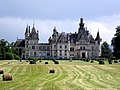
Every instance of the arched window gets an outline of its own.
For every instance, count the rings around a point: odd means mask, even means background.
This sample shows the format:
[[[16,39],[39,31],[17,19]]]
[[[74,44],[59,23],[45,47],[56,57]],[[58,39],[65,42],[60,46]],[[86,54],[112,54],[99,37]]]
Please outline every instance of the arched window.
[[[79,48],[82,50],[82,47]]]
[[[83,48],[85,51],[85,46]]]

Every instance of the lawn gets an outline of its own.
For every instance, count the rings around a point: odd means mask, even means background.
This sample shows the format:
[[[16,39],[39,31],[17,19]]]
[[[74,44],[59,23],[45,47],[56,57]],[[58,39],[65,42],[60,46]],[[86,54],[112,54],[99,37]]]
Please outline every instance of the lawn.
[[[33,64],[30,65],[28,62],[22,61],[22,62],[11,60],[13,61],[2,61],[4,60],[0,61],[0,69],[4,69],[4,73],[11,73],[13,77],[13,80],[11,81],[2,81],[2,74],[0,74],[0,90],[120,90],[120,63],[112,63],[114,64],[110,65],[107,63],[107,61],[105,65],[99,65],[98,62],[91,63],[89,62],[85,62],[78,60],[77,60],[70,62],[67,60],[59,60],[60,64],[56,64],[56,66],[52,61],[48,61],[49,64],[44,64],[46,60],[41,62],[38,61],[35,65]],[[51,69],[55,69],[55,73],[49,73],[50,68]]]

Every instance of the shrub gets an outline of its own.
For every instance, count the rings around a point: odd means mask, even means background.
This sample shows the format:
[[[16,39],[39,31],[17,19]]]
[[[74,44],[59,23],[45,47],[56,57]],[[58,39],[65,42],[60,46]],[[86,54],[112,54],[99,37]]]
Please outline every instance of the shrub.
[[[116,60],[114,60],[114,63],[118,63],[118,61]]]
[[[69,62],[72,62],[72,59],[70,59]]]
[[[45,62],[45,64],[48,64],[48,62]]]
[[[29,62],[27,59],[26,62]]]
[[[112,64],[112,60],[108,60],[109,64]]]
[[[89,62],[89,59],[86,59],[86,62]]]
[[[3,81],[7,81],[12,80],[12,75],[10,74],[4,74],[3,77]]]
[[[5,53],[5,59],[8,60],[13,60],[14,58],[13,54],[9,52]]]
[[[93,59],[92,61],[91,59],[91,63],[94,63]]]
[[[0,74],[3,74],[3,70],[1,68],[0,70]]]
[[[52,69],[48,72],[51,73],[55,73],[55,71],[56,70]]]
[[[59,62],[57,61],[55,61],[54,64],[59,64]]]
[[[20,60],[20,57],[18,55],[14,54],[14,59],[16,60]]]
[[[35,60],[31,60],[30,59],[29,64],[36,64],[36,61]]]
[[[54,62],[57,60],[53,59],[51,60]]]
[[[105,64],[104,61],[105,60],[101,60],[100,59],[99,64]]]

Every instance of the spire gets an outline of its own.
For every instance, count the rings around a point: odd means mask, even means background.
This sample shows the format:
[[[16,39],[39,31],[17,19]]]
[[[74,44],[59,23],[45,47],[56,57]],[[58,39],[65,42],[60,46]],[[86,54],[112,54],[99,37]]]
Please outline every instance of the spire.
[[[27,23],[25,34],[29,33],[28,26],[28,25]]]
[[[99,28],[97,34],[97,35],[95,39],[95,41],[97,41],[101,42],[102,38],[101,40],[99,33]]]
[[[82,29],[84,28],[83,18],[80,18],[80,25],[79,23],[80,29]]]
[[[54,32],[56,32],[57,31],[55,25],[53,31]]]
[[[36,33],[36,30],[34,26],[34,22],[33,25],[33,27],[31,33]]]

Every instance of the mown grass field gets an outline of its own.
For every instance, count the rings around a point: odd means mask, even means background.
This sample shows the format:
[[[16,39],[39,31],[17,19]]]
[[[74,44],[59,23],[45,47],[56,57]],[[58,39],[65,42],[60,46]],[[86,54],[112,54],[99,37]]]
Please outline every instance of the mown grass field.
[[[45,61],[39,62],[38,60],[37,64],[33,65],[31,65],[27,62],[23,61],[22,62],[16,61],[12,61],[8,60],[10,61],[0,61],[0,69],[4,69],[4,73],[11,73],[13,77],[13,80],[11,81],[2,81],[2,75],[0,75],[0,90],[120,90],[120,63],[112,63],[114,64],[110,65],[107,63],[107,61],[105,65],[99,65],[98,62],[90,63],[91,62],[75,61],[73,60],[72,62],[66,61],[59,61],[60,63],[59,65],[55,65],[52,61],[47,61],[50,63],[47,65],[44,64]],[[51,69],[55,69],[55,73],[49,73],[50,68]]]

